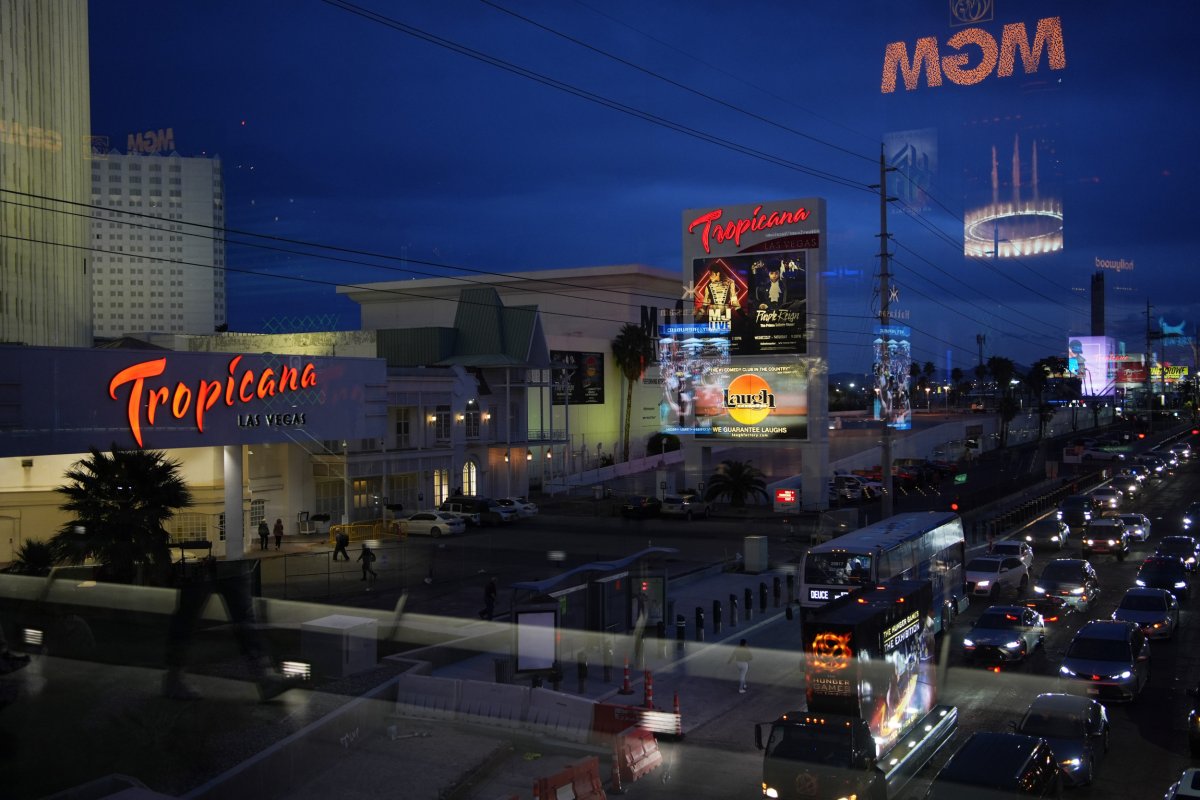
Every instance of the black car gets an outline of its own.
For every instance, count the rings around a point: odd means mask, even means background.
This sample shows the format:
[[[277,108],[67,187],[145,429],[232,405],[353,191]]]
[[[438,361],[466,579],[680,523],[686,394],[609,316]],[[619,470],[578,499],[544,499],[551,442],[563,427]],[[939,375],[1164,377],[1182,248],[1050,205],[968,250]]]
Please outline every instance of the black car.
[[[1190,572],[1195,572],[1200,561],[1200,545],[1194,537],[1184,535],[1162,537],[1157,546],[1154,555],[1175,556],[1182,560],[1186,569]]]
[[[651,496],[634,496],[627,499],[621,508],[621,515],[625,517],[640,518],[658,516],[661,510],[662,504],[658,498]]]
[[[1073,527],[1083,527],[1095,516],[1099,514],[1091,497],[1084,495],[1073,495],[1064,499],[1057,513],[1057,518]]]
[[[1062,775],[1058,761],[1045,739],[1013,733],[975,732],[938,772],[927,793],[926,800],[969,800],[973,798],[1030,797],[1061,797]]]
[[[1192,528],[1194,526],[1200,527],[1200,502],[1192,502],[1186,509],[1182,516],[1182,522],[1185,530]]]
[[[1137,574],[1136,585],[1142,587],[1164,589],[1168,591],[1180,602],[1186,602],[1190,591],[1190,575],[1182,560],[1172,555],[1156,555],[1145,559]]]
[[[1088,611],[1100,590],[1099,580],[1094,568],[1088,561],[1081,559],[1055,559],[1045,565],[1040,576],[1034,583],[1035,600],[1026,604],[1042,612],[1049,622],[1055,620],[1058,611],[1069,609]]]
[[[1050,516],[1038,521],[1025,530],[1024,539],[1033,549],[1038,550],[1042,549],[1061,550],[1068,544],[1070,529],[1068,525],[1060,519]]]

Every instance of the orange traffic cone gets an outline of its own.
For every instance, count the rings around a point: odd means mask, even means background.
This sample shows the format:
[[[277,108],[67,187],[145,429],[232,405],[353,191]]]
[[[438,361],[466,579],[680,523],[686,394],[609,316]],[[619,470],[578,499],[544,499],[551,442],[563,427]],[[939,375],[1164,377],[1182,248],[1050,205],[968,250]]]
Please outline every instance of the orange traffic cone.
[[[624,661],[623,678],[623,683],[621,688],[618,693],[622,695],[630,695],[634,693],[631,685],[630,666],[628,657],[625,657]]]

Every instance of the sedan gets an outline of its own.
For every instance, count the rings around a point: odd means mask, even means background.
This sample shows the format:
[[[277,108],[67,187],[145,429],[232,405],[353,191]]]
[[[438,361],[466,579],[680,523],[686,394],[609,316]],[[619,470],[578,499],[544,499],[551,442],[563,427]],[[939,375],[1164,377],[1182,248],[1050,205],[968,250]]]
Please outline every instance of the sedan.
[[[1094,568],[1088,561],[1080,559],[1055,559],[1044,566],[1042,571],[1034,586],[1034,591],[1048,610],[1042,613],[1048,613],[1056,607],[1070,607],[1080,611],[1087,611],[1100,591],[1099,581]]]
[[[1026,571],[1032,567],[1034,554],[1031,546],[1025,542],[1014,540],[1009,540],[994,543],[991,548],[990,554],[994,556],[1018,558],[1025,565]]]
[[[446,534],[460,534],[466,531],[466,522],[461,518],[446,512],[436,511],[423,511],[409,515],[404,521],[404,529],[407,534],[414,535],[426,535],[436,538]]]
[[[1111,484],[1114,488],[1122,492],[1125,497],[1132,497],[1140,490],[1142,481],[1133,475],[1118,475],[1112,479]]]
[[[1164,796],[1163,800],[1181,800],[1185,798],[1200,798],[1200,768],[1188,768],[1182,774],[1179,780],[1170,786]]]
[[[1148,517],[1143,514],[1137,513],[1122,513],[1115,516],[1125,524],[1126,530],[1132,539],[1141,542],[1145,542],[1150,538],[1152,529],[1151,522]]]
[[[1028,527],[1023,535],[1025,540],[1033,549],[1048,549],[1061,550],[1068,542],[1070,531],[1069,525],[1051,515]]]
[[[965,566],[965,577],[968,593],[981,596],[996,597],[1004,587],[1012,588],[1019,594],[1028,584],[1028,569],[1020,559],[1015,557],[979,557],[970,560]]]
[[[1075,786],[1091,784],[1094,777],[1096,760],[1108,752],[1109,728],[1106,709],[1096,700],[1063,693],[1044,693],[1038,695],[1027,709],[1023,718],[1015,727],[1017,733],[1045,739],[1052,749],[1064,775]]]
[[[498,505],[515,510],[520,518],[530,518],[536,516],[539,510],[537,505],[523,497],[510,497],[497,500]]]
[[[986,662],[1022,660],[1045,642],[1045,625],[1041,615],[1032,609],[1021,606],[990,606],[980,617],[963,640],[964,655]]]
[[[1124,497],[1120,490],[1111,486],[1096,489],[1089,495],[1100,509],[1117,509],[1121,507]]]
[[[1194,537],[1186,535],[1166,536],[1160,540],[1155,551],[1155,555],[1175,556],[1181,559],[1188,571],[1194,572],[1200,562],[1200,545]]]
[[[640,518],[658,516],[661,510],[662,503],[659,499],[651,496],[634,496],[627,499],[621,508],[621,515],[625,517]]]
[[[1190,587],[1190,574],[1181,560],[1174,555],[1160,555],[1146,558],[1139,570],[1134,583],[1140,587],[1163,589],[1172,593],[1177,600],[1184,603],[1188,598]]]
[[[1112,619],[1118,621],[1132,622],[1138,625],[1148,638],[1171,638],[1177,628],[1179,619],[1179,603],[1171,593],[1164,589],[1154,588],[1134,588],[1127,590],[1119,605],[1112,615]]]

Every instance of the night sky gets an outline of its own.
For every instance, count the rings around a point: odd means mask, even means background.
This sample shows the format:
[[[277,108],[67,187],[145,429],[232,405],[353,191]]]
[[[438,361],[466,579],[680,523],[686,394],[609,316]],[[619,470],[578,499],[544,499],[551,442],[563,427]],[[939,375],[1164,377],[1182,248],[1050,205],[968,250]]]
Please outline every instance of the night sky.
[[[910,314],[914,359],[970,369],[977,360],[976,335],[986,335],[985,352],[1024,362],[1065,351],[1067,335],[1090,332],[1088,288],[1097,260],[1133,262],[1132,270],[1106,270],[1108,331],[1134,352],[1144,349],[1147,300],[1154,319],[1197,333],[1197,226],[1194,222],[1200,71],[1194,40],[1200,5],[1191,0],[1133,3],[1004,0],[956,5],[991,8],[991,20],[952,27],[951,0],[843,3],[447,0],[438,3],[206,2],[139,3],[95,0],[90,4],[93,132],[123,150],[128,133],[171,127],[181,155],[219,154],[225,169],[228,228],[373,254],[351,254],[262,239],[273,250],[229,244],[231,330],[357,328],[357,306],[334,295],[334,285],[447,275],[470,281],[482,273],[633,263],[679,271],[683,209],[812,196],[827,198],[830,371],[864,370],[870,359],[879,246],[878,161],[881,142],[915,130],[930,184],[912,192],[913,165],[890,175],[892,252],[899,293],[892,306]],[[1004,25],[1023,21],[1031,38],[1039,18],[1061,18],[1066,68],[1052,70],[1044,54],[1035,74],[990,75],[976,83],[880,92],[885,46],[932,36],[945,57],[951,35],[977,28],[999,41]],[[1010,196],[1014,141],[1021,155],[1023,191],[1030,192],[1031,150],[1038,149],[1039,195],[1062,200],[1065,247],[1058,253],[1009,259],[963,258],[963,214],[990,201],[990,149],[996,146],[1002,199]],[[1191,364],[1191,348],[1173,347],[1166,359]],[[967,45],[965,70],[979,64],[981,49]]]

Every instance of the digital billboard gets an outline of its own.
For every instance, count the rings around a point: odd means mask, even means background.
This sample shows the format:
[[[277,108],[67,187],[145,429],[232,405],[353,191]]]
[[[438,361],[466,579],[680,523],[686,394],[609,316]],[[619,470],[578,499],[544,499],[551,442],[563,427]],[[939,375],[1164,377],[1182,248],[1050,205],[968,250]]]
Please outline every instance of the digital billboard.
[[[899,430],[910,429],[912,423],[911,400],[909,385],[911,358],[910,329],[899,325],[877,326],[874,342],[874,393],[873,401],[874,419],[878,421],[886,420],[889,427]]]
[[[663,394],[660,403],[660,429],[667,432],[691,432],[696,426],[696,397],[698,389],[713,384],[712,369],[731,364],[729,337],[711,333],[705,324],[661,325],[658,343],[658,352]]]
[[[552,364],[561,365],[552,368],[552,402],[556,405],[588,405],[604,403],[604,354],[599,352],[565,351],[551,351],[550,355]]]
[[[804,370],[798,364],[723,364],[715,362],[709,365],[701,380],[693,383],[690,413],[682,420],[691,424],[680,426],[678,418],[663,427],[664,432],[679,434],[694,434],[724,439],[759,440],[786,439],[806,439],[808,434],[808,381]]]
[[[1082,336],[1069,338],[1067,358],[1068,371],[1080,380],[1081,397],[1111,397],[1114,393],[1117,365],[1115,341],[1112,337]]]

